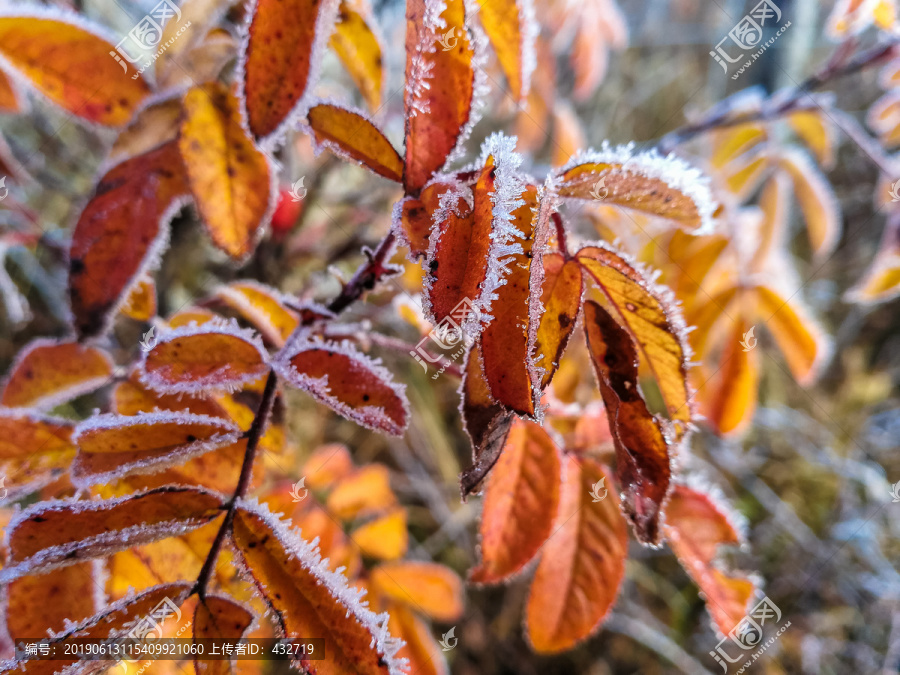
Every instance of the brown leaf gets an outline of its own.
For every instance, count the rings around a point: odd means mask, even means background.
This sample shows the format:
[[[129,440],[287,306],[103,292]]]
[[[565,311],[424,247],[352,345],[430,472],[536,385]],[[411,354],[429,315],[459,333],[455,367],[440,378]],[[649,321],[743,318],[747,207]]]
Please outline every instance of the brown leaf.
[[[565,458],[559,508],[553,531],[545,546],[532,583],[527,604],[525,623],[528,640],[539,654],[555,653],[569,649],[589,636],[598,629],[614,603],[624,576],[627,547],[627,525],[619,510],[618,500],[612,487],[604,485],[611,473],[590,457],[570,455]],[[605,495],[598,501],[592,494]]]
[[[402,182],[403,161],[388,139],[384,135],[363,113],[330,103],[321,103],[312,107],[307,114],[308,122],[317,144],[330,150],[341,157],[357,163],[384,177],[397,182]]]
[[[533,558],[550,535],[559,499],[561,468],[559,452],[551,439],[541,427],[531,422],[515,420],[498,460],[489,476],[484,496],[480,526],[481,542],[481,563],[470,574],[470,581],[481,583],[496,583],[516,574]]]
[[[26,410],[10,410],[0,409],[0,475],[5,477],[4,487],[7,491],[3,501],[15,499],[31,491],[42,487],[60,476],[67,470],[75,455],[75,446],[71,439],[74,424],[67,420],[41,416]]]
[[[395,208],[399,208],[400,214],[399,228],[395,226],[395,230],[410,249],[410,259],[415,260],[428,254],[429,240],[434,223],[434,217],[440,206],[440,198],[443,194],[457,186],[452,183],[436,179],[424,186],[417,197],[406,196]]]
[[[415,195],[446,162],[448,157],[468,134],[468,128],[473,122],[472,111],[476,72],[473,62],[475,55],[472,38],[465,26],[464,0],[449,0],[445,3],[435,0],[411,0],[407,4],[406,60],[404,112],[406,122],[404,187],[408,194]],[[440,17],[436,24],[429,23],[438,13]]]
[[[110,380],[114,365],[109,355],[101,349],[84,346],[74,342],[59,342],[48,339],[37,339],[25,346],[18,354],[4,385],[1,403],[7,407],[31,407],[44,410],[52,408],[98,388]]]
[[[200,639],[225,639],[232,644],[236,644],[254,621],[254,616],[250,610],[226,596],[208,595],[198,602],[195,612],[192,626],[194,642]],[[209,675],[229,675],[235,671],[236,660],[206,659],[195,656],[194,662],[197,672]]]
[[[671,474],[670,448],[660,420],[650,413],[638,387],[637,348],[631,337],[602,306],[588,300],[585,304],[585,328],[592,361],[606,409],[616,450],[616,476],[623,489],[626,513],[632,522],[637,538],[645,544],[658,544],[660,536],[660,518],[663,505],[670,486]]]
[[[544,310],[540,318],[535,337],[534,359],[537,366],[544,369],[539,388],[542,392],[550,383],[575,327],[580,309],[583,285],[583,277],[580,264],[575,260],[565,258],[561,253],[549,252],[542,256],[544,275],[540,303]]]
[[[15,516],[7,527],[9,554],[7,564],[0,573],[0,582],[6,582],[26,574],[32,574],[76,563],[86,558],[102,557],[135,545],[171,536],[200,526],[218,515],[223,503],[218,496],[203,490],[170,486],[145,493],[117,499],[78,502],[55,500],[41,502],[30,507]]]
[[[184,115],[180,130],[178,144],[184,163],[188,181],[201,217],[214,243],[233,258],[243,260],[252,252],[274,210],[275,193],[272,168],[265,154],[258,150],[241,125],[237,99],[221,84],[210,84],[193,88],[184,97]]]
[[[683,485],[675,485],[666,508],[665,536],[678,559],[703,592],[708,609],[719,632],[725,636],[737,625],[746,614],[755,592],[754,583],[744,574],[728,572],[717,566],[718,548],[723,545],[738,545],[744,541],[739,528],[733,521],[730,514],[714,501],[709,495]]]
[[[189,193],[182,163],[177,146],[173,141],[146,153],[127,160],[108,171],[100,181],[93,197],[81,214],[72,235],[69,270],[69,294],[77,330],[81,336],[94,336],[105,329],[116,309],[144,273],[155,267],[168,243],[168,223],[187,200]]]
[[[133,473],[154,473],[166,467],[185,463],[188,459],[237,442],[241,432],[235,424],[219,417],[167,411],[163,412],[141,413],[134,416],[100,415],[89,418],[77,426],[73,439],[80,449],[71,469],[72,481],[78,488],[111,481]]]
[[[182,113],[182,94],[178,93],[161,99],[154,97],[138,110],[129,124],[118,134],[109,154],[109,161],[123,161],[131,157],[144,154],[177,138],[179,123]]]
[[[386,615],[377,615],[359,603],[358,595],[349,589],[344,575],[328,570],[323,563],[317,550],[263,507],[240,500],[234,520],[233,537],[242,564],[249,571],[266,601],[276,614],[283,634],[291,638],[315,636],[322,639],[321,660],[311,661],[297,659],[296,663],[302,667],[315,666],[317,675],[395,675],[401,672],[396,653],[400,645],[385,630]]]
[[[140,365],[142,382],[155,391],[168,394],[201,394],[211,392],[232,392],[263,377],[268,370],[268,356],[257,336],[251,331],[240,329],[235,322],[216,321],[199,326],[188,326],[164,332],[158,337],[155,346],[144,354]]]
[[[334,26],[338,4],[338,0],[257,0],[247,29],[237,76],[241,87],[244,116],[252,136],[266,145],[279,140],[293,121],[303,115],[309,107],[311,94],[318,76],[322,55]]]
[[[303,390],[339,414],[365,427],[397,436],[402,435],[408,423],[409,406],[405,393],[405,386],[394,382],[391,374],[380,363],[359,352],[347,342],[343,344],[301,340],[290,346],[288,352],[279,355],[273,366],[286,382]]]

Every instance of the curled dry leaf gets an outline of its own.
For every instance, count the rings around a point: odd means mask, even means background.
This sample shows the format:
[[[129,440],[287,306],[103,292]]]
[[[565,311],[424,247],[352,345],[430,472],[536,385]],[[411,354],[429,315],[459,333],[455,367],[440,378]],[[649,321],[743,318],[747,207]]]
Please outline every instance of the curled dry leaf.
[[[73,484],[79,487],[111,482],[115,479],[134,473],[153,473],[167,466],[182,464],[191,458],[236,442],[241,434],[239,428],[228,420],[184,412],[150,412],[132,416],[100,415],[92,417],[77,426],[73,439],[80,449],[71,470]]]
[[[108,171],[99,182],[94,195],[80,215],[72,236],[69,269],[69,295],[77,331],[83,336],[94,336],[105,329],[116,309],[143,274],[156,266],[168,242],[168,223],[186,201],[189,194],[181,158],[176,143],[170,142],[146,153],[126,160]]]
[[[251,10],[237,76],[240,88],[244,117],[252,136],[264,144],[277,142],[295,119],[301,118],[309,106],[311,93],[318,76],[323,52],[333,31],[339,0],[257,0]]]
[[[543,255],[542,260],[544,272],[540,303],[544,310],[541,315],[535,336],[534,359],[536,365],[543,370],[539,388],[542,392],[550,383],[575,327],[581,305],[583,284],[583,275],[581,265],[575,259],[568,259],[560,253],[550,252]]]
[[[210,84],[193,88],[184,97],[184,115],[180,130],[178,144],[185,166],[187,178],[199,212],[213,242],[233,258],[243,260],[251,253],[274,209],[274,191],[273,170],[265,154],[259,150],[241,127],[237,99],[221,84]]]
[[[214,321],[200,326],[187,326],[164,332],[158,336],[156,345],[144,354],[140,365],[142,382],[158,393],[174,394],[185,393],[195,395],[211,392],[232,392],[261,378],[268,370],[268,356],[258,337],[251,331],[239,328],[235,322]]]
[[[384,135],[362,112],[349,109],[333,103],[321,103],[312,107],[307,114],[308,123],[317,144],[326,148],[340,156],[355,162],[386,178],[398,182],[402,182],[403,161],[388,139]]]
[[[135,545],[175,535],[200,526],[219,515],[222,504],[221,499],[214,494],[200,489],[169,486],[144,493],[116,499],[77,502],[57,500],[40,502],[16,515],[7,526],[6,539],[9,552],[8,563],[0,573],[0,582],[6,582],[26,574],[32,574],[76,563],[83,559],[102,557]]]
[[[106,597],[102,590],[104,571],[101,561],[88,561],[50,571],[44,574],[25,576],[12,581],[4,588],[3,609],[7,632],[14,642],[21,640],[31,640],[52,633],[64,632],[67,622],[76,623],[92,616],[106,605]]]
[[[514,422],[499,458],[488,478],[484,497],[480,527],[481,541],[481,563],[470,573],[470,580],[479,583],[494,583],[502,581],[520,571],[535,555],[550,535],[559,500],[561,468],[559,451],[547,433],[535,423],[520,420]]]
[[[444,165],[451,154],[465,138],[473,122],[473,103],[475,92],[475,51],[472,38],[465,25],[464,0],[409,0],[406,12],[406,83],[404,105],[406,121],[404,187],[408,194],[415,195]]]
[[[383,49],[382,40],[371,11],[368,0],[341,0],[339,8],[337,22],[329,44],[341,60],[362,94],[369,109],[374,112],[381,107],[384,80]]]
[[[58,654],[66,654],[65,644],[73,639],[98,641],[116,635],[147,615],[165,599],[179,607],[190,594],[191,585],[186,583],[174,583],[155,586],[135,595],[130,595],[108,606],[100,612],[72,626],[64,634],[49,638],[49,644],[54,645]],[[62,659],[50,660],[43,659],[21,660],[5,664],[4,674],[16,675],[53,675],[73,666],[79,661]],[[98,670],[112,666],[114,661],[91,661],[90,665]],[[80,660],[81,668],[85,668],[84,662]]]
[[[416,611],[426,614],[436,620],[444,622],[454,622],[462,616],[464,609],[462,580],[450,569],[440,564],[427,562],[398,561],[391,563],[384,563],[371,570],[370,581],[373,594],[385,596]]]
[[[253,281],[235,281],[226,286],[219,287],[215,292],[216,296],[254,326],[266,339],[280,349],[299,324],[296,312],[287,308],[284,297],[278,290]]]
[[[673,220],[681,226],[699,234],[704,234],[713,230],[712,215],[715,207],[706,178],[699,171],[682,160],[671,156],[663,157],[652,151],[647,153],[635,154],[631,145],[612,148],[605,144],[601,150],[578,153],[568,164],[558,170],[559,194],[564,197],[598,200],[604,203],[626,207]]]
[[[460,387],[461,404],[460,408],[464,428],[470,439],[473,450],[473,465],[464,471],[460,477],[461,489],[464,498],[475,490],[497,461],[507,437],[514,415],[493,399],[482,369],[480,347],[476,342],[467,352],[463,378]]]
[[[713,563],[717,561],[719,547],[725,545],[740,545],[743,541],[740,527],[730,514],[709,495],[684,485],[675,485],[666,508],[665,536],[674,553],[705,596],[706,604],[718,632],[726,636],[745,616],[755,592],[754,582],[744,574],[727,572]]]
[[[150,92],[149,86],[139,73],[136,78],[129,75],[122,59],[116,55],[114,43],[118,40],[111,36],[107,37],[99,27],[82,20],[75,14],[44,11],[37,13],[9,14],[0,17],[0,53],[3,57],[2,62],[10,75],[21,79],[68,112],[90,122],[111,126],[122,126],[128,121],[139,104]]]
[[[616,473],[618,481],[622,486],[626,512],[634,527],[635,534],[641,542],[654,545],[659,543],[662,508],[670,487],[671,473],[671,453],[669,439],[663,429],[663,422],[650,413],[639,389],[638,383],[637,346],[627,331],[602,307],[594,301],[586,301],[584,320],[590,354],[608,417],[616,451]]]
[[[606,617],[618,594],[624,574],[627,549],[627,525],[619,510],[618,498],[611,486],[604,488],[604,481],[610,479],[610,473],[591,457],[570,455],[565,458],[559,505],[553,532],[546,543],[531,586],[526,611],[525,627],[529,642],[538,653],[554,653],[569,649],[592,634]],[[591,496],[599,482],[598,490],[605,490],[605,498],[596,500]]]
[[[409,420],[409,406],[405,392],[405,385],[395,383],[391,374],[380,362],[364,355],[348,342],[340,343],[313,341],[300,341],[278,356],[273,366],[286,382],[306,392],[336,412],[364,427],[399,436],[404,432]]]
[[[603,304],[608,307],[638,348],[640,360],[654,375],[678,439],[685,434],[692,419],[692,392],[687,378],[688,364],[692,354],[686,336],[685,320],[670,290],[653,282],[654,277],[624,255],[605,245],[583,247],[576,255],[576,259],[601,291]]]
[[[3,486],[7,491],[2,501],[15,499],[56,479],[67,470],[75,455],[75,446],[71,439],[74,424],[67,420],[42,416],[27,410],[8,410],[0,408],[0,475],[6,477]]]
[[[7,407],[30,407],[42,410],[49,409],[96,389],[109,381],[113,372],[113,361],[106,352],[98,348],[84,346],[75,342],[59,342],[48,339],[36,339],[21,350],[11,368],[5,383],[0,404]]]
[[[344,575],[329,570],[316,548],[258,504],[240,499],[234,519],[233,537],[240,561],[252,577],[263,597],[276,614],[282,633],[289,638],[316,636],[322,638],[322,653],[317,654],[320,660],[306,662],[302,657],[294,662],[301,667],[315,666],[320,675],[400,675],[403,665],[395,656],[401,644],[387,633],[387,614],[376,615],[360,602],[361,593],[349,586]]]
[[[193,638],[195,642],[199,639],[211,639],[226,640],[235,645],[254,622],[254,614],[248,609],[227,596],[207,595],[197,603],[192,624]],[[196,655],[194,661],[197,672],[207,675],[231,675],[236,662],[217,659],[204,659]]]

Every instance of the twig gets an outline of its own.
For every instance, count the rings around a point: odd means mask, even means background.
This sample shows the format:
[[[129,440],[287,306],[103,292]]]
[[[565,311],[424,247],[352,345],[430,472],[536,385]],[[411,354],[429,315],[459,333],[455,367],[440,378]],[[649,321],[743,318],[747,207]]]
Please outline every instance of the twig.
[[[396,268],[386,262],[392,253],[396,242],[394,232],[389,232],[372,253],[366,249],[367,262],[360,266],[338,296],[328,305],[328,309],[337,315],[362,296],[364,292],[372,290],[381,279],[396,272]]]
[[[249,429],[246,433],[247,445],[239,478],[234,494],[227,504],[227,513],[208,553],[192,591],[198,594],[201,600],[205,598],[207,587],[215,565],[215,561],[227,535],[232,527],[238,499],[244,496],[249,488],[252,475],[253,466],[258,446],[272,411],[277,389],[277,377],[274,371],[270,371],[266,382],[264,391],[255,417]]]

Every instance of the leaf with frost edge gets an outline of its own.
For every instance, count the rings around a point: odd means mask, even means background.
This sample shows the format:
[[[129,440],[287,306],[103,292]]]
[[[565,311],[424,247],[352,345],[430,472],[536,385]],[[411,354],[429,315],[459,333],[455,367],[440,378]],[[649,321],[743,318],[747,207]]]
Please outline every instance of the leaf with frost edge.
[[[307,336],[299,336],[296,340],[291,341],[273,360],[272,367],[287,383],[306,392],[339,414],[366,428],[387,433],[396,436],[402,436],[408,424],[410,416],[409,403],[405,393],[406,385],[394,381],[392,373],[383,366],[381,359],[374,359],[357,350],[350,341],[329,342],[319,339],[311,339]],[[391,389],[401,402],[406,423],[401,427],[384,413],[382,408],[375,406],[350,407],[330,393],[327,375],[321,378],[314,378],[298,372],[290,360],[299,353],[308,350],[328,350],[339,354],[361,365],[368,370],[383,384]]]
[[[196,395],[210,392],[233,393],[264,376],[269,368],[269,356],[259,336],[250,329],[241,328],[235,319],[227,320],[216,318],[198,326],[194,321],[188,325],[167,331],[158,336],[153,349],[143,353],[138,366],[141,382],[157,394],[181,394]],[[148,356],[158,346],[179,338],[200,336],[206,334],[215,334],[226,335],[237,338],[255,347],[261,356],[262,364],[257,373],[248,373],[238,377],[232,377],[228,382],[210,381],[215,375],[207,376],[203,379],[194,379],[173,383],[158,377],[155,373],[146,370],[146,361]]]
[[[38,424],[43,423],[69,427],[73,431],[76,423],[71,420],[49,416],[24,408],[8,408],[0,407],[0,417],[5,418],[25,419]],[[0,499],[0,505],[14,501],[41,488],[55,480],[56,476],[52,475],[37,477],[29,482],[16,486],[6,486],[6,495]],[[43,450],[43,446],[29,453],[32,458]],[[0,464],[7,461],[16,461],[14,458],[9,460],[0,460]],[[76,445],[70,440],[73,449]]]
[[[143,424],[174,422],[181,424],[211,424],[221,427],[221,433],[217,433],[204,440],[190,442],[175,448],[164,455],[124,463],[109,471],[98,473],[88,473],[81,467],[80,460],[83,455],[94,454],[119,454],[121,453],[87,453],[79,449],[70,469],[70,475],[73,485],[80,488],[87,488],[93,485],[109,483],[129,475],[155,473],[169,467],[179,465],[196,456],[237,442],[241,438],[242,432],[231,420],[200,414],[178,411],[155,411],[139,413],[135,415],[122,415],[110,413],[94,416],[78,424],[73,435],[73,442],[77,445],[83,433],[99,429],[113,429]],[[139,452],[153,452],[152,448],[148,450]],[[125,450],[121,454],[130,452]]]
[[[268,340],[280,348],[285,340],[270,322],[268,316],[256,307],[237,285],[243,286],[268,297],[275,303],[282,307],[288,314],[296,315],[296,311],[289,307],[288,302],[290,298],[275,288],[251,279],[241,279],[226,285],[219,286],[213,293],[242,315],[249,322]]]
[[[325,586],[336,602],[346,607],[348,619],[351,615],[373,636],[369,647],[376,649],[383,658],[391,675],[401,675],[407,672],[408,662],[406,658],[398,658],[397,654],[405,643],[400,639],[391,637],[388,631],[389,615],[385,612],[378,614],[369,609],[367,601],[361,600],[367,591],[350,586],[341,566],[332,572],[328,565],[329,560],[321,557],[317,537],[310,542],[303,539],[301,531],[280,518],[283,514],[273,514],[265,503],[261,504],[255,499],[240,498],[235,501],[237,507],[261,519],[273,532],[289,558],[296,560],[321,584]],[[255,579],[241,553],[237,559],[246,577]],[[265,593],[258,583],[254,583],[264,598]],[[232,542],[236,550],[241,550]]]

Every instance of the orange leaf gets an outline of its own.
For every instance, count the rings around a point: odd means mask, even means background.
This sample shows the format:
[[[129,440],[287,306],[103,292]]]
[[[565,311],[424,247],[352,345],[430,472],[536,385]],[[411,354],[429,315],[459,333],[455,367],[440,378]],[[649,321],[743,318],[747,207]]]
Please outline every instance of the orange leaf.
[[[15,499],[54,480],[67,470],[75,454],[75,447],[71,439],[74,424],[68,420],[45,417],[23,410],[10,410],[0,409],[0,475],[5,478],[3,486],[7,490],[3,501]]]
[[[354,469],[354,464],[347,447],[341,444],[327,444],[317,448],[304,463],[302,473],[305,477],[307,487],[316,490],[324,490],[329,488],[337,481],[348,475]]]
[[[140,102],[151,92],[141,74],[131,78],[123,71],[124,61],[115,56],[114,37],[107,37],[104,30],[70,13],[40,11],[26,15],[0,17],[0,52],[5,69],[22,78],[50,100],[68,112],[91,122],[112,126],[121,126],[129,120]]]
[[[11,79],[1,71],[0,74],[0,112],[9,113],[17,113],[23,110],[24,103],[18,90]]]
[[[237,100],[222,84],[211,84],[193,88],[184,97],[184,117],[181,125],[178,144],[183,158],[187,176],[199,213],[214,243],[233,258],[243,260],[251,253],[274,209],[274,188],[273,171],[265,154],[258,150],[241,125]]]
[[[535,66],[535,43],[537,32],[537,26],[532,3],[528,0],[485,0],[478,4],[478,17],[496,55],[508,82],[511,95],[516,102],[523,102],[529,93],[531,74]]]
[[[734,324],[728,335],[716,372],[708,374],[707,380],[700,391],[704,405],[702,411],[708,422],[720,435],[740,434],[749,425],[755,410],[758,391],[759,369],[759,359],[757,350],[752,349],[748,351],[742,348],[741,343],[750,328],[745,320],[739,319]]]
[[[728,573],[714,565],[720,545],[739,545],[743,540],[739,528],[731,518],[730,514],[722,508],[708,495],[683,485],[675,485],[666,508],[665,535],[675,555],[703,592],[707,607],[719,632],[725,636],[737,625],[746,614],[755,591],[753,582],[744,575]]]
[[[291,346],[290,352],[280,354],[273,366],[286,382],[303,390],[339,414],[365,427],[397,436],[401,435],[409,422],[409,406],[405,393],[405,386],[394,382],[391,374],[379,362],[366,356],[347,343],[342,344],[300,340]]]
[[[470,575],[470,580],[479,583],[492,583],[499,582],[520,571],[536,554],[550,534],[559,499],[560,459],[556,446],[544,430],[536,424],[524,421],[514,421],[502,452],[488,479],[483,503],[481,525],[481,563]]]
[[[637,348],[631,337],[606,310],[592,300],[585,303],[585,328],[594,369],[605,405],[616,450],[616,476],[624,491],[625,509],[633,525],[636,536],[643,543],[658,544],[661,509],[670,486],[671,468],[669,445],[660,420],[650,413],[638,387]]]
[[[607,470],[591,458],[567,455],[564,461],[564,474],[554,532],[548,540],[531,585],[525,619],[528,640],[538,653],[552,653],[567,650],[593,633],[601,624],[614,603],[623,578],[627,551],[627,525],[621,515],[615,491],[603,483],[611,477]],[[598,501],[592,494],[606,495]]]
[[[847,298],[851,301],[863,304],[868,304],[886,301],[895,297],[900,293],[900,219],[896,216],[892,216],[885,227],[884,233],[874,259],[863,278],[847,293]]]
[[[623,327],[639,349],[641,363],[650,369],[659,387],[670,418],[675,421],[675,430],[679,438],[685,433],[692,418],[692,394],[687,375],[687,364],[692,354],[687,341],[684,318],[671,293],[667,288],[655,284],[647,272],[622,254],[604,245],[583,247],[575,257],[599,288],[606,307],[613,306],[611,312]]]
[[[6,582],[26,574],[32,574],[76,563],[86,558],[102,557],[138,544],[169,537],[200,526],[218,515],[222,504],[221,499],[212,493],[200,489],[169,486],[142,494],[116,499],[77,502],[52,500],[38,503],[17,514],[9,523],[6,534],[9,548],[8,564],[0,572],[0,582]]]
[[[160,99],[155,96],[148,100],[135,114],[132,120],[118,135],[110,151],[108,159],[112,161],[123,161],[127,158],[146,153],[155,148],[176,139],[182,111],[182,93],[177,93]]]
[[[153,473],[167,466],[182,464],[191,458],[236,442],[241,434],[236,425],[219,417],[172,412],[151,412],[133,416],[99,415],[89,418],[77,426],[73,439],[80,449],[71,470],[72,482],[79,488],[110,481],[134,473]]]
[[[539,379],[540,374],[535,363],[535,339],[542,308],[540,304],[544,274],[542,259],[549,237],[550,216],[555,207],[555,197],[545,187],[539,192],[532,186],[523,193],[523,204],[514,211],[512,225],[522,233],[521,252],[515,252],[507,258],[510,271],[505,283],[498,288],[491,304],[492,319],[484,329],[481,336],[481,351],[484,371],[493,399],[518,414],[533,416],[540,398]]]
[[[156,289],[153,279],[149,276],[145,276],[139,280],[129,293],[121,310],[123,314],[135,320],[145,322],[155,317],[157,312]]]
[[[367,0],[343,0],[340,4],[337,23],[330,40],[330,45],[341,60],[362,94],[370,110],[374,112],[381,107],[384,76],[382,39],[376,28],[376,24]]]
[[[473,123],[473,97],[476,90],[476,70],[473,63],[475,56],[472,38],[465,26],[465,12],[463,0],[411,0],[407,4],[406,60],[404,111],[406,121],[404,186],[408,194],[416,195],[432,176],[443,167],[451,153],[463,143]]]
[[[242,108],[251,134],[265,144],[279,141],[293,121],[303,115],[309,107],[312,90],[318,77],[322,54],[334,27],[338,4],[338,0],[257,0],[247,29],[237,76],[242,92]]]
[[[827,169],[832,167],[834,163],[834,136],[832,128],[826,119],[824,111],[804,110],[787,115],[787,120],[792,129],[814,154],[822,167]]]
[[[467,353],[464,374],[460,387],[461,411],[464,428],[470,439],[473,450],[473,465],[462,472],[460,480],[462,493],[464,498],[473,491],[489,472],[497,460],[505,443],[514,415],[504,408],[493,399],[483,373],[481,361],[480,346],[477,342]]]
[[[408,547],[408,538],[406,512],[404,508],[400,507],[392,510],[387,514],[365,524],[353,531],[351,538],[365,556],[391,561],[401,558],[406,554]]]
[[[177,144],[171,142],[139,156],[127,160],[108,171],[100,181],[93,197],[81,213],[72,237],[69,271],[69,292],[76,328],[81,335],[95,335],[105,328],[117,307],[144,273],[156,265],[168,242],[168,223],[186,201],[189,193]]]
[[[207,595],[199,601],[195,610],[192,626],[194,642],[200,639],[212,639],[225,640],[235,645],[254,621],[254,616],[248,609],[226,596]],[[194,662],[197,672],[207,675],[230,675],[236,665],[235,661],[195,657]]]
[[[292,514],[291,520],[295,527],[299,529],[305,541],[311,541],[317,537],[320,552],[323,557],[328,559],[330,568],[335,570],[342,566],[346,568],[343,573],[347,577],[353,579],[363,565],[357,548],[351,541],[343,530],[340,522],[333,515],[317,504],[310,500],[301,503],[301,512]]]
[[[186,393],[196,395],[211,392],[231,392],[259,379],[268,371],[268,356],[257,336],[251,331],[239,328],[235,322],[214,321],[200,326],[188,326],[164,332],[150,350],[144,353],[140,367],[142,382],[155,391],[170,394]]]
[[[50,645],[55,645],[56,653],[66,654],[65,644],[74,638],[81,640],[100,640],[126,632],[130,626],[147,616],[165,600],[179,607],[191,592],[191,584],[185,583],[159,585],[133,596],[122,599],[108,606],[100,612],[74,626],[64,634],[49,640]],[[78,660],[67,660],[63,659],[49,660],[19,660],[7,665],[3,672],[9,675],[54,675],[79,662]],[[92,668],[102,669],[114,665],[114,661],[91,661]]]
[[[296,313],[286,307],[284,296],[275,289],[250,280],[233,282],[216,290],[216,296],[237,312],[261,332],[265,339],[280,348],[297,327],[299,322]]]
[[[399,203],[400,219],[398,233],[410,248],[410,259],[414,260],[427,255],[429,247],[429,240],[434,222],[434,216],[440,207],[440,197],[456,186],[450,183],[436,180],[425,185],[422,189],[418,197],[406,197]]]
[[[462,616],[464,609],[462,580],[449,568],[436,563],[424,562],[402,561],[390,563],[384,563],[371,570],[370,581],[374,593],[381,594],[418,612],[424,613],[438,621],[453,622]]]
[[[186,397],[175,394],[169,395],[158,394],[145,386],[140,380],[140,371],[136,368],[126,380],[119,382],[113,390],[112,401],[114,411],[122,415],[132,416],[142,412],[151,412],[158,410],[180,411],[219,417],[228,418],[228,414],[221,405],[210,399]]]
[[[108,382],[112,376],[114,365],[109,355],[101,349],[84,346],[74,342],[58,342],[48,339],[37,339],[28,344],[19,352],[4,385],[1,403],[7,407],[31,407],[39,409],[50,409],[88,392],[93,391]]]
[[[786,171],[793,181],[795,194],[804,217],[811,246],[816,256],[820,258],[830,253],[836,245],[840,235],[842,219],[840,205],[827,180],[803,152],[795,149],[782,152],[780,159],[779,166]]]
[[[577,114],[571,106],[561,101],[556,101],[553,110],[553,151],[551,163],[555,167],[563,166],[582,148],[586,146],[585,135]]]
[[[361,516],[373,514],[391,507],[397,502],[396,497],[390,487],[390,476],[387,468],[379,464],[370,464],[358,469],[340,481],[328,496],[327,507],[330,512],[342,520],[351,520]]]
[[[403,161],[390,142],[379,129],[360,112],[329,103],[321,103],[312,107],[307,114],[308,123],[313,133],[317,144],[328,149],[340,157],[357,163],[388,179],[402,182]]]
[[[707,179],[696,169],[680,159],[660,156],[654,152],[635,155],[629,145],[615,148],[604,147],[601,151],[588,151],[579,154],[558,171],[559,194],[564,197],[594,200],[630,208],[676,221],[679,225],[698,233],[711,231],[714,206]]]
[[[410,672],[416,675],[449,675],[446,660],[440,646],[435,641],[429,628],[415,613],[403,605],[391,604],[388,610],[390,617],[388,625],[390,632],[406,643],[398,653],[398,657],[408,659],[410,663]]]
[[[266,601],[276,613],[282,634],[289,638],[316,636],[322,639],[322,651],[316,655],[322,660],[307,662],[298,658],[300,667],[314,666],[318,675],[397,675],[402,671],[395,655],[400,646],[385,630],[386,615],[377,615],[359,602],[359,595],[349,588],[345,576],[328,570],[316,549],[263,507],[240,500],[234,520],[233,537],[240,559],[253,578]]]
[[[45,574],[21,577],[10,582],[6,589],[3,607],[7,632],[14,642],[39,638],[50,632],[62,632],[66,627],[66,620],[76,623],[92,616],[106,605],[102,589],[98,588],[105,572],[100,561],[89,561],[50,571]]]
[[[811,319],[796,297],[788,297],[768,286],[761,285],[756,287],[757,303],[757,316],[765,322],[765,326],[773,335],[793,375],[801,385],[806,386],[813,382],[818,375],[821,365],[826,362],[831,353],[831,343],[818,325]]]
[[[544,370],[540,386],[541,392],[548,386],[559,365],[560,360],[574,329],[581,304],[582,288],[582,273],[580,264],[574,260],[566,260],[562,254],[551,252],[543,254],[544,278],[540,303],[544,310],[541,316],[535,337],[534,358],[537,365]]]

